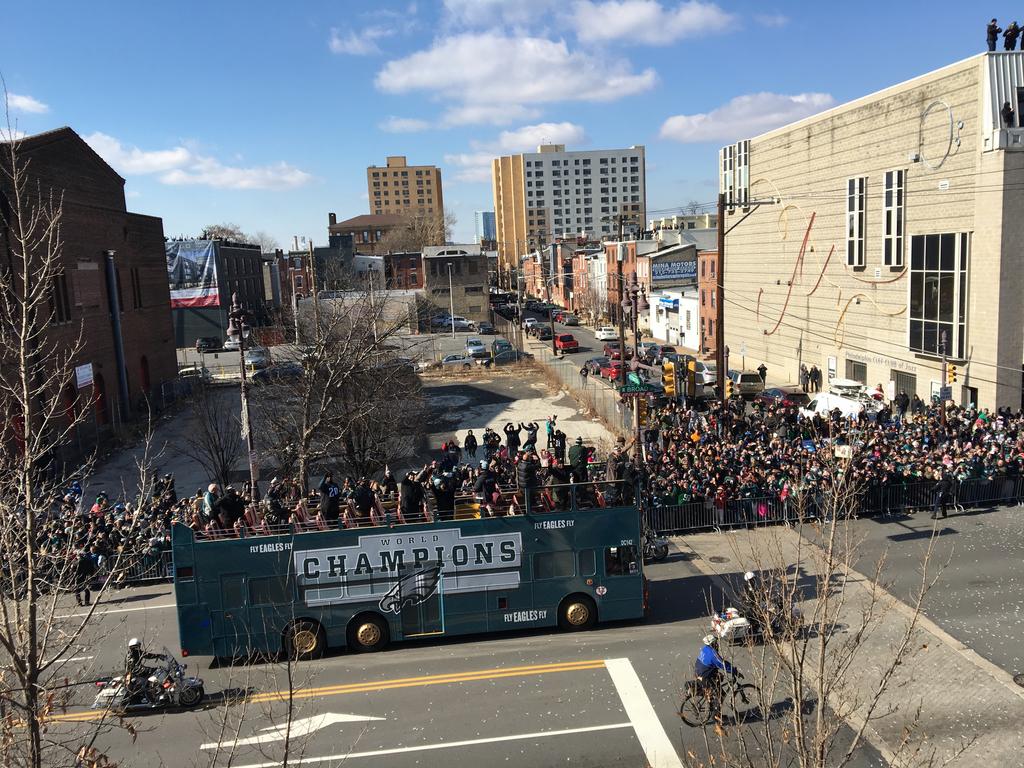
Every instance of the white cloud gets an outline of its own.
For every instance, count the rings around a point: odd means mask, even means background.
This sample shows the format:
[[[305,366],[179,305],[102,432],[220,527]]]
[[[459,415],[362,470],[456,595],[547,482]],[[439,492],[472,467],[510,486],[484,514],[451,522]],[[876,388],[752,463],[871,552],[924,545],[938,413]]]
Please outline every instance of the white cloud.
[[[526,151],[535,151],[540,144],[555,144],[578,145],[584,142],[586,138],[584,130],[582,126],[568,122],[552,123],[548,122],[534,125],[528,125],[512,131],[504,131],[499,135],[496,145],[496,149],[508,153],[514,153]]]
[[[136,147],[126,147],[118,140],[101,132],[95,132],[83,138],[93,149],[120,173],[127,175],[142,175],[166,171],[183,166],[192,160],[192,152],[183,146],[162,150],[144,151]]]
[[[586,141],[586,135],[583,127],[570,122],[546,123],[523,126],[514,130],[501,132],[496,140],[492,142],[471,141],[472,152],[445,155],[445,162],[458,169],[453,176],[456,180],[470,182],[489,182],[491,178],[493,160],[500,155],[535,151],[541,143],[570,144],[578,145]]]
[[[385,132],[394,133],[409,133],[427,130],[431,127],[431,123],[425,120],[414,118],[406,118],[390,116],[378,124],[378,127]]]
[[[804,118],[833,106],[836,102],[829,93],[808,93],[788,95],[763,92],[735,97],[726,104],[707,113],[671,116],[663,123],[660,133],[661,137],[686,143],[715,142],[725,143],[743,137],[753,136]]]
[[[524,105],[564,101],[609,101],[651,89],[657,77],[652,69],[634,72],[627,61],[592,56],[579,51],[570,51],[565,42],[527,36],[512,36],[499,32],[462,34],[438,39],[431,48],[387,63],[376,76],[375,84],[382,92],[398,94],[421,91],[463,106],[524,109]]]
[[[7,142],[19,140],[24,138],[28,135],[25,131],[14,128],[8,129],[7,127],[0,125],[0,142]]]
[[[126,176],[155,174],[162,183],[170,185],[196,185],[227,189],[278,189],[302,186],[312,179],[311,175],[284,162],[261,166],[243,167],[224,164],[215,158],[202,155],[184,146],[177,146],[170,149],[148,151],[124,145],[117,139],[99,131],[85,137],[85,141],[118,172]]]
[[[771,14],[758,14],[754,17],[756,22],[764,27],[775,28],[780,28],[788,25],[790,19],[782,13],[773,13]]]
[[[593,2],[589,0],[579,0],[573,6],[573,20],[579,39],[586,42],[598,42],[614,40],[624,40],[634,44],[639,42],[655,45],[666,45],[684,38],[724,31],[736,18],[714,3],[691,0],[680,3],[673,8],[667,8],[655,0],[609,0],[605,2]]]
[[[35,114],[40,114],[47,113],[50,109],[48,105],[30,96],[11,93],[7,93],[7,105],[10,111]]]
[[[396,32],[393,28],[381,26],[371,26],[359,31],[353,31],[343,32],[336,28],[331,28],[328,44],[329,50],[333,53],[360,56],[380,54],[381,51],[376,41],[390,36]]]

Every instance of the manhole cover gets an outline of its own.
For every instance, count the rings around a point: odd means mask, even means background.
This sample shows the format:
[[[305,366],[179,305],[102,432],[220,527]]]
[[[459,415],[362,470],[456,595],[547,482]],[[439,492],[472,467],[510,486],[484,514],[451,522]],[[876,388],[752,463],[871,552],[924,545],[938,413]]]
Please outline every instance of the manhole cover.
[[[1023,687],[1024,687],[1024,673],[1021,673],[1014,676],[1013,679],[1015,683]]]
[[[729,558],[722,556],[711,556],[707,559],[711,562],[716,563],[724,563],[729,562]]]

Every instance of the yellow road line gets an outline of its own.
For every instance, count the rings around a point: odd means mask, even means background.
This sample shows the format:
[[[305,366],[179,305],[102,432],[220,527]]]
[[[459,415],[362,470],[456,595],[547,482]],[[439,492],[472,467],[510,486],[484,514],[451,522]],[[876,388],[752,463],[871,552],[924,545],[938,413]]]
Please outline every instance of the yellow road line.
[[[447,684],[513,677],[604,668],[603,660],[596,661],[489,670],[466,673],[458,673],[385,681],[343,685],[314,689],[297,689],[290,698],[306,698],[347,694],[421,686]],[[251,702],[280,701],[289,699],[288,690],[259,694],[249,698]]]
[[[262,693],[247,698],[250,703],[285,701],[289,699],[301,699],[424,686],[449,684],[515,677],[599,669],[605,666],[603,659],[572,662],[564,662],[540,665],[522,666],[404,678],[295,690],[290,697],[287,690]],[[84,722],[98,720],[110,714],[100,710],[87,710],[52,716],[50,722]]]

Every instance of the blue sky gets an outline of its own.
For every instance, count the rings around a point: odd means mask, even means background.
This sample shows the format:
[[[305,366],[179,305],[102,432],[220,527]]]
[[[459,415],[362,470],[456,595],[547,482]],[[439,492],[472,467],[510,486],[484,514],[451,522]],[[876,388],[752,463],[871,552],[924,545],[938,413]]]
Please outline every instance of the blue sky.
[[[662,0],[442,0],[435,2],[270,2],[84,3],[69,1],[7,4],[0,62],[17,128],[29,134],[67,124],[80,133],[126,178],[130,209],[163,217],[166,235],[195,234],[206,224],[231,220],[248,232],[263,230],[285,244],[294,234],[324,242],[329,210],[344,218],[368,212],[364,168],[394,154],[441,166],[446,206],[457,215],[456,240],[472,238],[474,210],[492,208],[488,161],[492,156],[530,150],[542,139],[580,149],[646,145],[648,208],[657,212],[715,199],[717,147],[981,52],[988,17],[1010,20],[1011,3],[995,2],[980,10],[955,2],[710,2]]]

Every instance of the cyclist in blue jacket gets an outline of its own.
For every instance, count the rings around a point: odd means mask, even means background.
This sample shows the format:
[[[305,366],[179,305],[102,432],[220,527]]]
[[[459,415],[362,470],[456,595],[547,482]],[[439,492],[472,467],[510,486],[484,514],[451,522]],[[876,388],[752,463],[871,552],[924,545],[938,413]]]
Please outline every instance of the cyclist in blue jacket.
[[[695,675],[712,695],[713,709],[718,710],[723,673],[742,677],[742,674],[734,666],[722,659],[717,650],[718,639],[713,633],[703,637],[703,645],[695,663]]]

